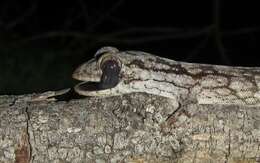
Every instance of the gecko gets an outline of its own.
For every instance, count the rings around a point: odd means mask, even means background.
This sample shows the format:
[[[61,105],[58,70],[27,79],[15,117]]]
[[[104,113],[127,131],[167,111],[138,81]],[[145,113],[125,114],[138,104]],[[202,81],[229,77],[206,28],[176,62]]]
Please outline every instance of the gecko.
[[[136,92],[145,93],[166,97],[174,100],[179,101],[189,98],[194,100],[199,104],[241,105],[252,106],[260,106],[260,68],[254,67],[235,67],[220,65],[216,65],[192,63],[181,62],[161,57],[141,51],[120,51],[114,47],[103,47],[97,51],[93,58],[79,66],[74,72],[72,77],[83,82],[77,84],[74,88],[77,93],[84,96],[98,96],[102,97],[117,96]]]

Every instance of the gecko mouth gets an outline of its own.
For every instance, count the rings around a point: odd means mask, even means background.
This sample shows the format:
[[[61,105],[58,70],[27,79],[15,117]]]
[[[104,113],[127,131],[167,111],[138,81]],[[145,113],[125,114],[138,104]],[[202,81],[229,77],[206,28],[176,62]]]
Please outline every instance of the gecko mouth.
[[[99,82],[94,82],[88,81],[78,84],[76,89],[82,91],[88,91],[88,92],[92,91],[96,91],[108,89],[114,88],[119,82],[119,76],[121,68],[118,64],[118,62],[114,60],[108,60],[104,62],[100,68],[101,68],[102,72],[102,74]]]

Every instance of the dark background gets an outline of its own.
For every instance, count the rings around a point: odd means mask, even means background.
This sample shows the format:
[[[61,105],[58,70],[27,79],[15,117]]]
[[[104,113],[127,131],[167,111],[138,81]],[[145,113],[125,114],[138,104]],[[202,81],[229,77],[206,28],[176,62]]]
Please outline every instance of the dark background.
[[[175,60],[181,61],[238,66],[260,66],[258,57],[259,53],[259,12],[259,5],[254,1],[229,1],[219,0],[197,1],[186,0],[178,1],[163,1],[105,0],[95,0],[91,1],[77,0],[72,1],[20,0],[1,0],[0,5],[0,94],[20,94],[61,89],[71,87],[77,82],[71,79],[72,71],[80,64],[91,58],[97,49],[103,46],[114,46],[121,50],[139,50],[144,51]]]

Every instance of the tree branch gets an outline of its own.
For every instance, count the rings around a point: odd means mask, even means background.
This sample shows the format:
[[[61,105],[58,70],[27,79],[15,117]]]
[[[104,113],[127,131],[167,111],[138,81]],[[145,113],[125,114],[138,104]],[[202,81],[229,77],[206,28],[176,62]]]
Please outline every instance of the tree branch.
[[[49,102],[44,100],[40,101],[33,101],[26,97],[29,95],[19,96],[0,96],[0,161],[7,162],[78,162],[193,162],[255,162],[260,160],[260,153],[259,149],[260,143],[260,109],[255,107],[251,107],[227,105],[198,105],[197,103],[189,102],[183,104],[178,108],[170,99],[140,93],[114,97],[104,98],[88,98],[76,100]]]

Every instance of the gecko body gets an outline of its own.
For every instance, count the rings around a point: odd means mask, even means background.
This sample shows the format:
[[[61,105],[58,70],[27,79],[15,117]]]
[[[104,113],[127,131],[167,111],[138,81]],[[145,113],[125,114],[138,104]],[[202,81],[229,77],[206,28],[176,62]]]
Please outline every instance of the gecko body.
[[[142,92],[161,96],[173,99],[178,101],[187,98],[195,99],[199,104],[223,104],[228,105],[230,104],[256,106],[260,105],[260,68],[242,67],[233,67],[216,65],[188,63],[176,61],[139,51],[120,51],[113,47],[104,47],[96,52],[94,58],[78,67],[73,74],[73,78],[83,81],[85,81],[75,86],[75,91],[82,95],[89,96],[116,96],[136,92]]]

